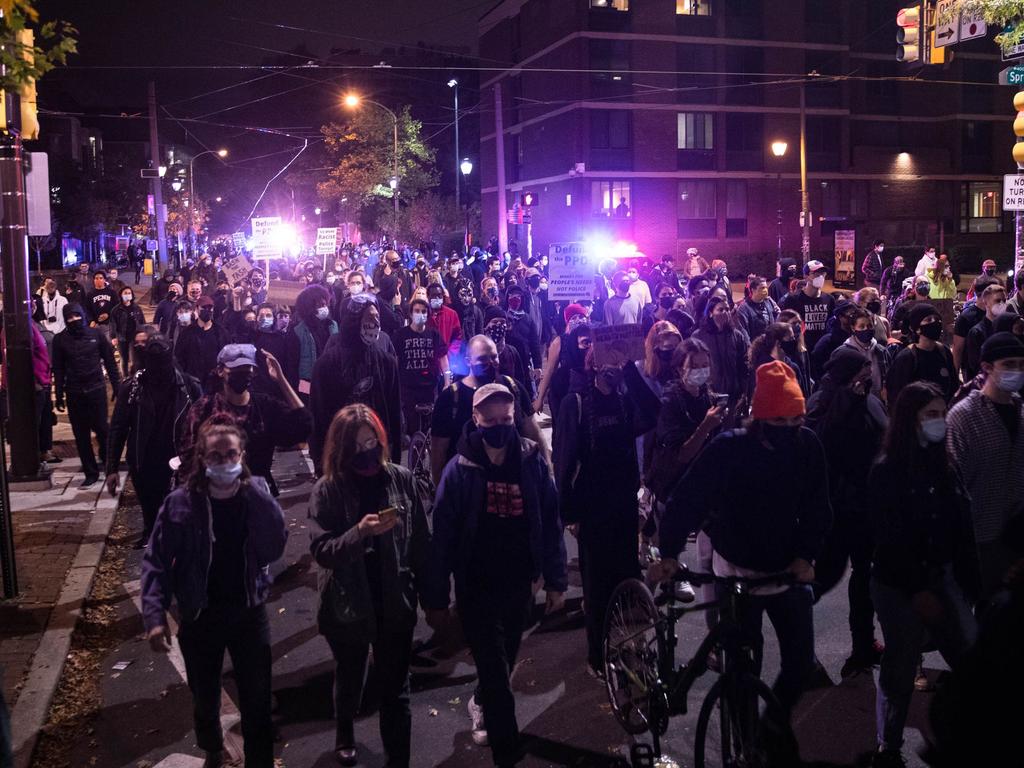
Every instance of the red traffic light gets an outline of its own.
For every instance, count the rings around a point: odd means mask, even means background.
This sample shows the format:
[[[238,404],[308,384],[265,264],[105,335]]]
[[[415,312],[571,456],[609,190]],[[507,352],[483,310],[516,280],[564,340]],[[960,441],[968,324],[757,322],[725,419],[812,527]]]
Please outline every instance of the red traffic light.
[[[522,195],[522,205],[526,207],[534,207],[538,205],[539,201],[539,196],[537,193],[529,192],[524,192]]]

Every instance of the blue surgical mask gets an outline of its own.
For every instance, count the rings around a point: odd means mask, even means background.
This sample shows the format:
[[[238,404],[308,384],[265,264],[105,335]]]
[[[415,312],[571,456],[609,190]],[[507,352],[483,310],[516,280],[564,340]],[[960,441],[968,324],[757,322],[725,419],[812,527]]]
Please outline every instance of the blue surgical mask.
[[[205,472],[206,476],[214,486],[225,487],[229,486],[237,480],[242,472],[242,463],[240,462],[229,462],[207,466]]]
[[[1000,371],[996,373],[996,384],[1002,391],[1010,393],[1019,391],[1024,385],[1024,371]]]
[[[272,328],[274,324],[274,319],[271,317],[267,317],[265,316],[259,319],[259,327],[264,330],[268,330]]]
[[[947,427],[945,418],[940,417],[922,421],[920,425],[921,436],[929,443],[941,443],[945,438]]]
[[[441,308],[443,303],[443,298],[429,298],[429,304],[432,309],[436,310]]]

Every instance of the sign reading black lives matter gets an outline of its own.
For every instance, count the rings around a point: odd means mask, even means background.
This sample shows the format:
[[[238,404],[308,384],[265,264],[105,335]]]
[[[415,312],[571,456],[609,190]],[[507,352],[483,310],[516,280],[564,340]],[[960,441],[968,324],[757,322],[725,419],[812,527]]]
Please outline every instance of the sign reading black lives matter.
[[[628,361],[642,360],[644,356],[644,337],[642,327],[638,324],[594,327],[592,331],[594,355],[594,360],[597,367],[608,366],[620,367]]]

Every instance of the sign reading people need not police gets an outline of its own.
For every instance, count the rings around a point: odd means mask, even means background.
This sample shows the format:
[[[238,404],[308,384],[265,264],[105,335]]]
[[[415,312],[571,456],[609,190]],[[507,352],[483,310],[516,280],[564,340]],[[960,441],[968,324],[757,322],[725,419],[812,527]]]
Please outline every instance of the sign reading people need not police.
[[[549,281],[548,298],[553,301],[573,301],[592,298],[595,270],[588,257],[584,243],[575,242],[553,244],[549,245]]]
[[[1005,211],[1017,211],[1024,210],[1024,175],[1010,174],[1004,176],[1003,191],[1003,200],[1002,209]]]

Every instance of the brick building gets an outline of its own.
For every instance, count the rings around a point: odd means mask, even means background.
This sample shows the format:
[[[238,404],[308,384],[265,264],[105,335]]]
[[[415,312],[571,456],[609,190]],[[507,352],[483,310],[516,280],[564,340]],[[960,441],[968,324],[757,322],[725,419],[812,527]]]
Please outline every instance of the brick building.
[[[800,91],[804,80],[812,253],[823,258],[833,253],[835,229],[856,230],[858,255],[880,236],[891,248],[917,249],[927,243],[943,246],[965,270],[989,256],[1008,267],[1012,260],[1012,220],[1000,210],[1001,175],[1012,169],[1012,90],[996,86],[1001,57],[991,38],[960,44],[949,64],[928,67],[918,83],[889,80],[914,74],[895,61],[895,0],[785,0],[502,0],[480,19],[480,66],[510,69],[481,75],[481,181],[485,232],[498,229],[494,91],[501,86],[507,200],[510,208],[526,190],[540,195],[533,222],[534,252],[553,242],[585,240],[598,234],[634,242],[648,255],[677,254],[697,245],[706,256],[722,256],[742,270],[774,267],[780,206],[784,254],[800,254]],[[525,228],[512,225],[509,236],[524,250]],[[785,156],[776,158],[769,147],[776,140],[789,144]]]

